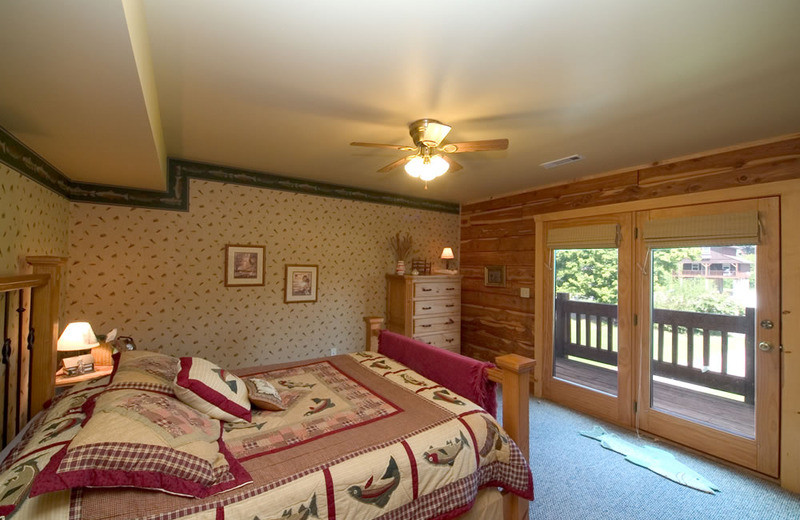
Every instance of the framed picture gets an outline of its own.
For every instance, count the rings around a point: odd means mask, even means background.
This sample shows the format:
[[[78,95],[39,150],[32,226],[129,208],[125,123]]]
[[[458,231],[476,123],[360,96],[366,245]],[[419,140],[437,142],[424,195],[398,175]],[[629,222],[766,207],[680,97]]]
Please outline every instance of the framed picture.
[[[265,246],[241,245],[226,245],[225,264],[225,287],[252,286],[264,286],[264,270]]]
[[[318,273],[318,265],[287,265],[286,266],[285,291],[285,303],[308,302],[317,302]]]
[[[506,287],[506,267],[503,265],[496,265],[492,266],[484,266],[484,282],[485,286],[494,287]]]

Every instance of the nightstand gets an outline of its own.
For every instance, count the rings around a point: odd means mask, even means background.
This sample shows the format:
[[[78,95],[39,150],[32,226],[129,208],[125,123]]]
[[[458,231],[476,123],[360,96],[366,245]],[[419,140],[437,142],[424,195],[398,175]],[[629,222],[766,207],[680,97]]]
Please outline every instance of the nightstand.
[[[56,372],[55,381],[56,390],[63,390],[81,382],[94,380],[111,374],[113,370],[113,366],[96,366],[95,371],[74,376],[65,376],[63,372],[63,367]]]

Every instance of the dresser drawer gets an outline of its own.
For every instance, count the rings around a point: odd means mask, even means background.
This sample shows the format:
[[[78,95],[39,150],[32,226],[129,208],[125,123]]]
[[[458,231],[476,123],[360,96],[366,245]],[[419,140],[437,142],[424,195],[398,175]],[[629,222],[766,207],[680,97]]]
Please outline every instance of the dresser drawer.
[[[418,282],[414,283],[414,298],[437,297],[460,295],[460,281],[448,281],[446,282]]]
[[[445,332],[437,334],[414,336],[416,337],[413,338],[430,345],[456,352],[460,352],[460,332]]]
[[[423,334],[441,332],[451,332],[453,331],[460,332],[460,315],[445,315],[447,316],[442,316],[427,318],[414,318],[413,336]]]
[[[460,311],[460,300],[457,298],[447,298],[449,299],[431,300],[423,300],[414,302],[414,316],[422,316],[436,314],[445,314],[443,313],[458,314]]]

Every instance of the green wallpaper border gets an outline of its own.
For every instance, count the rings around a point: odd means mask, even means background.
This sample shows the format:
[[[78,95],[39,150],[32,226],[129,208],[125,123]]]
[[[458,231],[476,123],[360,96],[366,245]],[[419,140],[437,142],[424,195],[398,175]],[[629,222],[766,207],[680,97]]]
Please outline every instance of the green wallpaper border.
[[[0,161],[15,170],[72,201],[170,210],[189,211],[189,178],[268,189],[397,206],[455,214],[459,214],[460,204],[420,198],[411,197],[341,185],[311,181],[249,170],[172,158],[168,159],[167,191],[137,189],[72,181],[56,168],[5,129],[0,126]]]

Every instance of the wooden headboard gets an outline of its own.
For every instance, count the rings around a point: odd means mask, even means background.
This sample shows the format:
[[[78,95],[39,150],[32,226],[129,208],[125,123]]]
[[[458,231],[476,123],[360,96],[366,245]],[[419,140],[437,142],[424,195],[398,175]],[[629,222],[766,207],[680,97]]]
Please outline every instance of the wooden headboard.
[[[2,329],[2,347],[0,351],[2,362],[3,403],[2,446],[6,445],[44,405],[49,400],[53,397],[56,366],[56,344],[58,336],[59,292],[61,281],[61,267],[66,259],[52,256],[28,256],[25,261],[32,266],[33,273],[0,278],[0,308],[3,312],[0,322]]]

